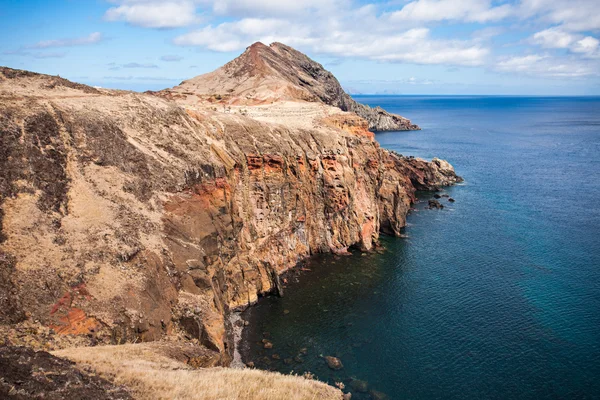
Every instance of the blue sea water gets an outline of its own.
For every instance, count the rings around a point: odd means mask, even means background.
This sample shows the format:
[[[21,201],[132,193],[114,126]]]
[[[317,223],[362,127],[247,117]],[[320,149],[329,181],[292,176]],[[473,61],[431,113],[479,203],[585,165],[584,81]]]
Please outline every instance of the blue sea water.
[[[356,100],[404,115],[422,127],[422,131],[377,133],[376,138],[384,148],[429,159],[435,156],[449,160],[466,183],[445,190],[457,202],[449,203],[443,197],[444,210],[427,210],[422,202],[408,218],[407,238],[382,237],[387,252],[345,257],[318,255],[305,264],[307,271],[291,277],[284,298],[266,297],[245,313],[252,325],[245,330],[244,359],[255,361],[259,368],[298,373],[309,371],[322,381],[343,383],[354,399],[369,399],[369,394],[356,391],[356,380],[367,381],[370,390],[382,391],[391,399],[600,399],[600,97],[576,97],[360,96]],[[321,356],[336,355],[344,364],[343,370],[331,371]],[[266,336],[275,346],[265,351],[261,341]],[[420,193],[421,200],[428,200],[432,193]]]

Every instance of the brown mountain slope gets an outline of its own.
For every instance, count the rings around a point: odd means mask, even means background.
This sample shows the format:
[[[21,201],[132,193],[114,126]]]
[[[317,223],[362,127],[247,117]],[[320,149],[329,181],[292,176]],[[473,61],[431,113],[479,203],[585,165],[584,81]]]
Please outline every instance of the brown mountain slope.
[[[201,99],[210,99],[232,105],[250,105],[265,104],[277,101],[298,101],[319,102],[339,108],[344,111],[353,112],[368,121],[369,129],[377,131],[404,130],[415,130],[419,128],[407,119],[387,112],[379,107],[373,108],[361,104],[352,99],[342,88],[337,79],[321,65],[295,49],[280,43],[274,43],[268,46],[258,42],[251,46],[240,56],[215,71],[185,81],[175,87],[163,92],[181,96],[196,96]]]

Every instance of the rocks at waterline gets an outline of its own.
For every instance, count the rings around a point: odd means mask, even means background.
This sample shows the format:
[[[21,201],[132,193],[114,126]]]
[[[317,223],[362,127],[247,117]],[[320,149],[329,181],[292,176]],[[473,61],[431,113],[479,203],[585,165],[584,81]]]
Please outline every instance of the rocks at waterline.
[[[265,356],[261,358],[262,363],[267,364],[265,365],[270,365],[271,363],[271,359],[269,357]]]
[[[273,348],[273,343],[265,339],[262,340],[264,350],[265,349],[269,349]]]
[[[368,384],[366,381],[360,380],[352,380],[351,384],[350,384],[353,390],[357,392],[363,393],[367,393],[368,391]]]
[[[389,398],[385,393],[374,390],[370,390],[369,393],[370,396],[372,400],[389,400]]]
[[[443,209],[444,207],[439,201],[435,200],[429,200],[428,203],[429,207],[427,208],[432,209]]]
[[[452,198],[448,198],[448,201],[454,203],[455,201],[456,200]]]
[[[435,194],[434,197],[436,199],[440,199],[442,196],[438,194]]]
[[[335,370],[339,370],[343,368],[343,365],[340,359],[336,357],[330,356],[326,356],[325,359],[329,368]]]

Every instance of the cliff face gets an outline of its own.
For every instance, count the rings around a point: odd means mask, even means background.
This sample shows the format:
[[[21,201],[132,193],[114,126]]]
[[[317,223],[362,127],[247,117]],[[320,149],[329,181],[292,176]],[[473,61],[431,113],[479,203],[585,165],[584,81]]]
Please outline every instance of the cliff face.
[[[173,94],[177,96],[191,96],[195,98],[212,100],[227,104],[244,105],[253,105],[285,100],[303,100],[311,102],[321,102],[356,114],[368,121],[369,129],[377,131],[408,130],[416,130],[421,129],[402,116],[389,113],[379,107],[373,108],[356,102],[344,91],[336,78],[320,64],[294,49],[281,43],[273,43],[269,47],[259,42],[252,45],[239,57],[213,72],[187,80],[174,88],[166,90],[164,94]]]
[[[228,364],[233,346],[226,316],[231,309],[246,307],[264,293],[283,290],[278,275],[312,253],[328,251],[345,252],[351,245],[369,251],[381,231],[399,235],[416,189],[430,190],[459,181],[450,165],[438,159],[432,162],[399,156],[379,148],[363,119],[326,105],[310,109],[311,118],[290,119],[289,125],[269,123],[269,118],[281,121],[275,112],[256,107],[244,114],[215,111],[213,107],[190,106],[187,97],[170,100],[161,96],[95,89],[53,77],[4,68],[0,69],[0,287],[0,328],[8,342],[50,347],[157,340],[168,336],[201,344],[213,353],[211,365]]]

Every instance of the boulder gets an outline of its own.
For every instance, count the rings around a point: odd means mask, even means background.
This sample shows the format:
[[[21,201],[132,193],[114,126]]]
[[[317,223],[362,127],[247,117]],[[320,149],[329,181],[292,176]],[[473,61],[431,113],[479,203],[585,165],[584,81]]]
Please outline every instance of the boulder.
[[[429,209],[443,209],[444,207],[439,201],[435,200],[430,200],[428,201]]]
[[[367,393],[368,391],[368,384],[366,381],[360,380],[352,380],[351,384],[350,384],[353,390],[357,392],[363,393]]]
[[[335,370],[339,370],[343,368],[343,365],[340,359],[336,357],[330,356],[326,356],[325,359],[329,368]]]

